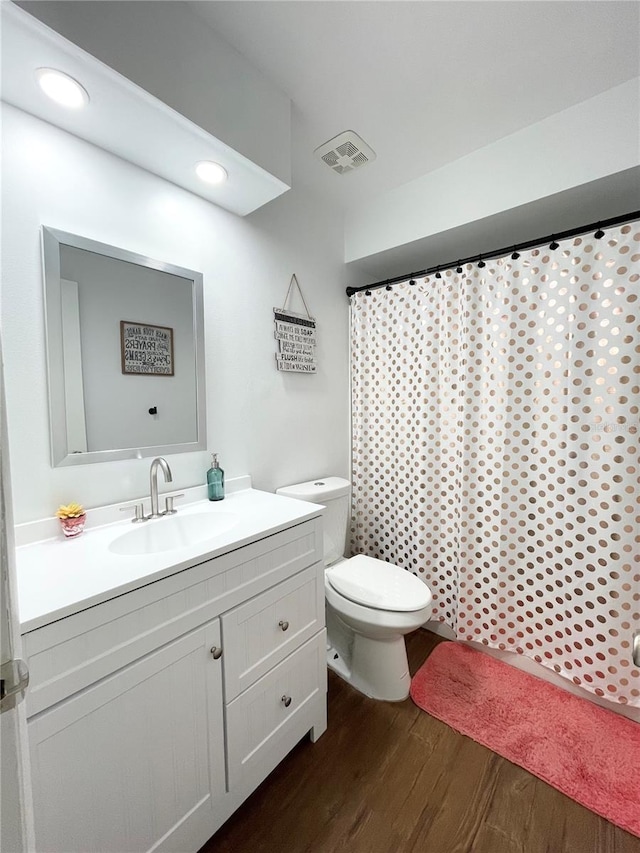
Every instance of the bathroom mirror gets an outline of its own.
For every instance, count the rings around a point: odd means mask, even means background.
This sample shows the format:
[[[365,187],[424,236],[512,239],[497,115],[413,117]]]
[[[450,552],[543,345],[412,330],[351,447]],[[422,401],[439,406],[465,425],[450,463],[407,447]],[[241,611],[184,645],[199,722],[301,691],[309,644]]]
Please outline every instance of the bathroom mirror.
[[[206,448],[205,419],[203,287],[202,274],[45,226],[42,230],[52,466],[73,465],[202,450]]]

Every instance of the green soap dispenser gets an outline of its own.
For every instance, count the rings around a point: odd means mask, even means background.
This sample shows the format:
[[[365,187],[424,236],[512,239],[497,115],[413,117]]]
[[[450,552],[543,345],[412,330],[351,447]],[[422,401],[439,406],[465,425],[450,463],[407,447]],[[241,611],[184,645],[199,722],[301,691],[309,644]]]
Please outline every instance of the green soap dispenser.
[[[219,463],[217,453],[212,453],[212,465],[207,472],[208,499],[212,501],[224,500],[224,472]]]

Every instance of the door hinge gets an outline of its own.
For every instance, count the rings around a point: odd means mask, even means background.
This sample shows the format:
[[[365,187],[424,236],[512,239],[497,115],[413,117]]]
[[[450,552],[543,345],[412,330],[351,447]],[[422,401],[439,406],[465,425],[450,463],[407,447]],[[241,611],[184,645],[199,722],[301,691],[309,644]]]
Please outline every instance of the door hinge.
[[[24,698],[25,692],[29,682],[29,672],[26,663],[21,660],[17,659],[8,661],[0,666],[0,713],[15,707]]]

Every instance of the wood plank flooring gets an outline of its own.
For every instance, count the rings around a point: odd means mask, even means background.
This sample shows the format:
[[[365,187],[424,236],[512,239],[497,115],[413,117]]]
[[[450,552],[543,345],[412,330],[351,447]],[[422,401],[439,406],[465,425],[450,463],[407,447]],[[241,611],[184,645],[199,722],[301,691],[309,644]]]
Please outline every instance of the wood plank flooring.
[[[380,853],[640,853],[640,840],[602,819],[522,769],[421,711],[409,700],[402,703],[375,702],[360,694],[329,672],[329,728],[315,745],[305,738],[202,849],[201,853]],[[440,640],[430,632],[419,630],[408,638],[410,669],[415,672]]]

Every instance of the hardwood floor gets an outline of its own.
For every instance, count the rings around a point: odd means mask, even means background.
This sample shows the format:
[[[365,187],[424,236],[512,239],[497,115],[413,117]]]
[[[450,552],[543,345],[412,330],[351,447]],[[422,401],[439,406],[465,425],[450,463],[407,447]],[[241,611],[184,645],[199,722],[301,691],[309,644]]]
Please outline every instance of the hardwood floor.
[[[402,703],[377,702],[362,696],[329,672],[329,728],[315,745],[304,739],[204,847],[200,853],[366,853],[640,853],[640,840],[602,819],[528,773],[425,713],[408,700]],[[409,636],[407,644],[411,671],[416,671],[440,639],[422,629]]]

